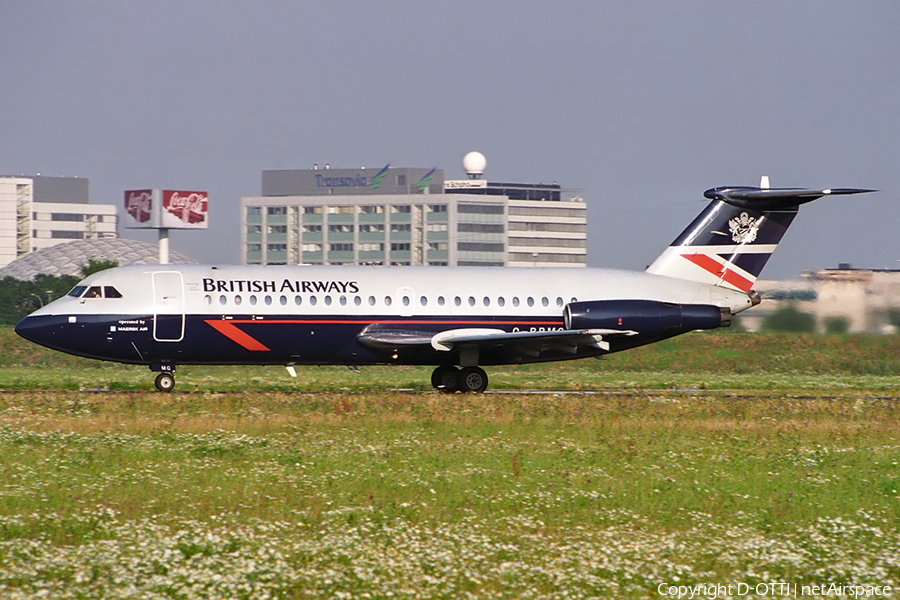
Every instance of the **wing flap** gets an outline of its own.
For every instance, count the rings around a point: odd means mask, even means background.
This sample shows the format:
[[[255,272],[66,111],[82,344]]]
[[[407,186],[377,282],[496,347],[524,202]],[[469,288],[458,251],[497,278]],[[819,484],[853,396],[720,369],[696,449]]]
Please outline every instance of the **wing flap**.
[[[465,349],[476,349],[480,350],[501,348],[516,353],[536,358],[543,352],[551,349],[577,355],[578,349],[587,346],[609,351],[608,338],[616,336],[634,336],[639,332],[631,330],[593,329],[550,331],[533,331],[507,332],[501,329],[483,328],[460,328],[441,332],[437,334],[411,330],[384,330],[363,332],[358,339],[365,346],[378,350],[390,350],[402,347],[421,347],[428,346],[440,352]]]
[[[480,348],[491,347],[507,347],[532,356],[538,356],[547,344],[575,355],[578,347],[587,345],[606,350],[610,349],[609,344],[603,338],[620,335],[628,336],[637,335],[637,331],[627,330],[593,329],[581,330],[512,332],[492,329],[457,329],[439,333],[432,338],[431,346],[440,351],[451,351],[454,347],[472,345]]]

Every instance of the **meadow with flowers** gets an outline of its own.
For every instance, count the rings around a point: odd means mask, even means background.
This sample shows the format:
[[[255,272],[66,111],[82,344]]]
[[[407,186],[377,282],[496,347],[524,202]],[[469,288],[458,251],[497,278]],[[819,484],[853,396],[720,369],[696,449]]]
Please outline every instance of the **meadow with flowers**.
[[[8,341],[0,355],[0,598],[661,598],[659,584],[790,582],[900,587],[900,370],[893,336],[805,337],[699,334],[597,361],[488,369],[496,393],[444,395],[426,389],[428,368],[300,368],[294,381],[279,368],[180,368],[176,394],[155,393],[146,369],[81,361]]]

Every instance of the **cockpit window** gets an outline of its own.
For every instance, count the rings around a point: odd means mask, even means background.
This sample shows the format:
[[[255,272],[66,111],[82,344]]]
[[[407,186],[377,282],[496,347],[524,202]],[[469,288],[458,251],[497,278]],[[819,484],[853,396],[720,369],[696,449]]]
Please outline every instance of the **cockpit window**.
[[[92,286],[90,287],[81,285],[79,286],[75,286],[67,295],[77,298],[123,298],[122,294],[113,286]]]

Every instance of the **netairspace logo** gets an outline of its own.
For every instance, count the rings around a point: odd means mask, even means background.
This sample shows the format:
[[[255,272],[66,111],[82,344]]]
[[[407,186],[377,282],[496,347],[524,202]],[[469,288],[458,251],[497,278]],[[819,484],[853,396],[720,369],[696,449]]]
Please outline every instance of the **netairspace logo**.
[[[893,595],[891,586],[824,584],[801,585],[796,583],[780,582],[763,582],[754,585],[745,583],[729,584],[699,584],[690,586],[661,583],[657,588],[657,593],[662,597],[691,600],[695,598],[700,599],[713,600],[724,597],[740,597],[752,594],[756,597],[784,597],[797,598],[806,596],[851,598],[884,597]]]

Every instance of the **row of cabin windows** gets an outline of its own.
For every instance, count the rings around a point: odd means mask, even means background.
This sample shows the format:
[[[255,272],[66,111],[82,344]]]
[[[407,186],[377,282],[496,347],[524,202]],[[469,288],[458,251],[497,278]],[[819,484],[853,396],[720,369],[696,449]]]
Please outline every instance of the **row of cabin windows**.
[[[113,286],[75,286],[67,295],[77,298],[122,298],[122,294]],[[538,303],[543,307],[550,307],[551,299],[545,296],[538,299],[529,296],[524,299],[524,304],[528,307],[533,307]],[[507,300],[503,295],[493,299],[485,295],[481,300],[481,304],[485,307],[489,307],[494,303],[500,307],[506,306]],[[402,295],[399,302],[404,306],[409,306],[414,302],[410,295]],[[473,296],[469,296],[465,302],[469,307],[474,307],[480,302]],[[514,307],[518,307],[523,303],[518,296],[513,296],[510,300],[510,304]],[[453,305],[459,307],[463,305],[464,301],[462,297],[456,295],[453,299]],[[438,296],[435,301],[438,306],[445,306],[448,300],[443,296]],[[393,302],[393,296],[385,296],[382,302],[383,306],[391,306]],[[419,304],[423,307],[428,306],[429,300],[427,296],[419,296]],[[339,296],[337,300],[341,306],[347,305],[349,301],[348,296]],[[235,295],[232,302],[236,305],[240,305],[244,302],[242,295]],[[354,296],[352,301],[355,306],[361,306],[363,301],[361,296]],[[287,296],[281,295],[278,299],[280,305],[286,306],[289,301]],[[256,305],[259,301],[257,295],[250,295],[248,300],[251,305]],[[331,305],[334,300],[329,294],[323,297],[324,305]],[[369,296],[367,302],[369,306],[375,306],[378,302],[375,296]],[[303,298],[297,294],[294,298],[294,304],[298,306],[303,305]],[[316,306],[319,300],[315,295],[308,298],[309,305]],[[220,294],[218,301],[221,306],[228,303],[228,297]],[[267,295],[262,300],[267,305],[273,305],[273,296]],[[554,304],[558,307],[562,307],[564,303],[563,297],[557,297]],[[212,305],[212,296],[206,294],[205,298],[207,305]],[[578,300],[572,298],[572,303]]]
[[[558,297],[554,300],[545,296],[540,298],[527,297],[522,300],[516,295],[508,300],[512,307],[518,307],[523,304],[528,307],[539,305],[543,307],[548,307],[553,303],[558,307],[563,307],[565,302],[562,297]],[[344,295],[335,298],[330,295],[325,295],[322,300],[327,307],[336,302],[343,307],[351,303],[356,306],[361,306],[364,299],[360,296],[349,297]],[[493,304],[503,308],[507,303],[506,297],[502,296],[493,299],[485,295],[479,303],[485,307],[489,307]],[[453,306],[460,307],[465,303],[470,307],[475,307],[480,301],[471,295],[466,299],[456,295],[452,300]],[[408,295],[404,295],[399,298],[402,306],[410,306],[414,300]],[[391,306],[395,299],[391,296],[385,296],[381,301],[382,306]],[[218,304],[223,306],[229,303],[229,297],[223,294],[217,297]],[[242,305],[244,300],[242,295],[234,295],[231,300],[234,305]],[[435,301],[438,306],[446,306],[449,300],[443,296],[438,296]],[[249,305],[256,306],[259,302],[259,297],[251,294],[248,298]],[[374,296],[368,296],[367,301],[368,306],[376,306],[380,301]],[[267,295],[262,298],[265,305],[271,306],[275,300],[272,295]],[[288,296],[280,295],[277,302],[282,306],[286,306],[289,302]],[[317,296],[311,296],[307,300],[308,305],[315,306],[320,302]],[[429,298],[422,295],[419,299],[419,305],[424,307],[429,305]],[[304,301],[302,296],[295,295],[293,301],[296,306],[302,305]],[[204,299],[207,305],[213,305],[213,296],[207,294]],[[570,302],[576,302],[577,298],[572,297]]]

